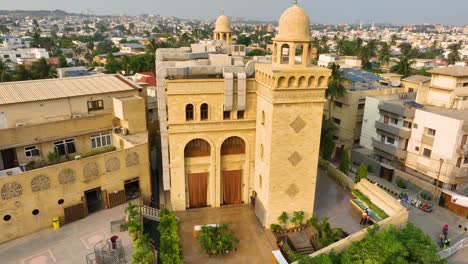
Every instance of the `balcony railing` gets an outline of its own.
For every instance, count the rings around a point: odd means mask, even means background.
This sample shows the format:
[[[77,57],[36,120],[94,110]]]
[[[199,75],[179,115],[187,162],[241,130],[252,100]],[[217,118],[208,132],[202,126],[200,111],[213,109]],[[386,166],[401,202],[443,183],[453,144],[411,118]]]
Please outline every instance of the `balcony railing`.
[[[408,130],[401,127],[391,126],[393,125],[386,124],[380,121],[376,121],[375,126],[376,128],[384,131],[391,134],[402,138],[409,139],[411,134],[411,130]]]
[[[378,140],[374,139],[373,140],[373,147],[379,150],[387,153],[397,157],[401,159],[406,159],[407,153],[406,151],[400,149],[393,145],[386,144]]]
[[[411,108],[403,106],[404,105],[393,104],[385,102],[383,102],[379,104],[378,108],[383,111],[395,114],[395,115],[402,116],[409,118],[414,118],[415,111],[416,110]]]

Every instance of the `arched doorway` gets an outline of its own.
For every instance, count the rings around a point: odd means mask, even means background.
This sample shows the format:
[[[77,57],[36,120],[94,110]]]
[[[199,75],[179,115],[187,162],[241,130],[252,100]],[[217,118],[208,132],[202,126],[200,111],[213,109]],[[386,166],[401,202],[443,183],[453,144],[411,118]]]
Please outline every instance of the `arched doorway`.
[[[211,147],[209,143],[202,139],[193,139],[185,146],[184,153],[186,176],[186,185],[188,192],[188,207],[193,208],[204,207],[208,206],[208,184],[209,174],[208,170],[203,168],[203,163],[209,168],[211,161]],[[193,164],[198,164],[197,166],[192,168]]]
[[[236,204],[242,203],[242,181],[243,169],[245,162],[246,145],[242,138],[234,136],[226,139],[221,146],[221,156],[222,180],[221,196],[223,205]]]

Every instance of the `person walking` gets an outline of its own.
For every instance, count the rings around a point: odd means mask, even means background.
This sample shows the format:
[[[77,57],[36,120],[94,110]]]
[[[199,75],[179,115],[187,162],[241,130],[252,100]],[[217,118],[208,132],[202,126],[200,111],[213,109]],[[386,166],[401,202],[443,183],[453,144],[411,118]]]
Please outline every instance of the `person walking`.
[[[448,235],[448,224],[445,224],[443,227],[442,232],[444,236],[444,240],[446,240]]]
[[[364,210],[361,216],[361,220],[360,223],[361,225],[365,225],[366,220],[368,216],[368,215],[366,210]]]

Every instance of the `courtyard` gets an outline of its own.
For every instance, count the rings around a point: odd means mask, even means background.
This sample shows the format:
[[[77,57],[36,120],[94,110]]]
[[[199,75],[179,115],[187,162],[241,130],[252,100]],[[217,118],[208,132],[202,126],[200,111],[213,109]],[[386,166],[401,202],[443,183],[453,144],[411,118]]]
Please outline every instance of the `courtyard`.
[[[272,250],[276,249],[274,238],[268,230],[262,228],[253,211],[249,205],[231,205],[218,208],[202,208],[176,212],[176,215],[180,218],[179,227],[179,233],[181,241],[184,263],[261,263],[270,263],[272,258]],[[235,252],[230,252],[227,256],[209,257],[202,253],[197,240],[194,236],[193,230],[194,226],[205,224],[228,224],[234,231],[236,236],[240,241]]]
[[[86,263],[86,255],[92,253],[94,245],[98,242],[109,238],[115,234],[122,239],[127,263],[131,263],[132,246],[132,242],[128,232],[112,232],[110,222],[120,219],[126,215],[124,211],[127,205],[125,204],[106,210],[102,210],[93,214],[85,218],[63,226],[58,230],[53,230],[51,227],[20,238],[0,244],[1,264],[50,264],[54,263],[65,264],[79,264]]]

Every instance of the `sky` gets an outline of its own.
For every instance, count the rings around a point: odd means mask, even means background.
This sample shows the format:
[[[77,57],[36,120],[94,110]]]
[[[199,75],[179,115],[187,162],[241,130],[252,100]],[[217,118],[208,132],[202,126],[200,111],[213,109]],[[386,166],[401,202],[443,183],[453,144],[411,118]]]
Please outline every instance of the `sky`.
[[[294,0],[129,0],[0,0],[0,9],[46,10],[59,9],[79,13],[89,8],[99,15],[105,15],[110,14],[115,15],[122,14],[137,15],[145,13],[150,14],[158,14],[164,16],[174,16],[184,18],[201,18],[214,19],[220,14],[222,9],[227,16],[235,16],[253,20],[270,21],[277,21],[283,11],[293,4]],[[307,11],[312,23],[326,23],[333,24],[346,22],[351,23],[361,20],[365,22],[373,20],[377,23],[410,24],[432,23],[454,25],[468,25],[468,0],[299,0],[299,5]]]

